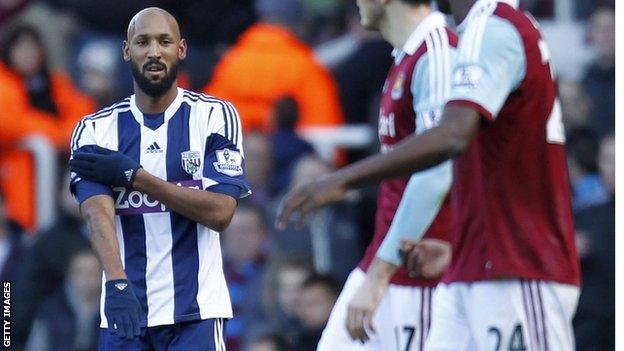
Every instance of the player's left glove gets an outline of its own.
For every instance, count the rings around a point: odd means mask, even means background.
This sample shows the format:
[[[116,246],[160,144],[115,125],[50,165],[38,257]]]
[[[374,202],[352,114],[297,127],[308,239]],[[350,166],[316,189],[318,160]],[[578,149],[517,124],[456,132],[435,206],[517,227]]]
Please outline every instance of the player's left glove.
[[[95,145],[90,145],[78,149],[74,153],[70,163],[70,169],[81,177],[94,182],[106,185],[131,189],[137,172],[141,165],[129,157],[120,152],[111,150]]]
[[[104,312],[108,322],[109,329],[113,335],[117,335],[122,338],[131,339],[140,335],[140,321],[141,309],[140,304],[132,289],[130,282],[125,279],[120,279],[105,282],[105,295]]]

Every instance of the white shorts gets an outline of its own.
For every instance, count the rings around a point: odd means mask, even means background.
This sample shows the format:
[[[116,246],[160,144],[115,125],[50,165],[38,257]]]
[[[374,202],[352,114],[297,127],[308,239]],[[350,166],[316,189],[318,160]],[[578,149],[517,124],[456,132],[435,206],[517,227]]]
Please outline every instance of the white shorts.
[[[351,339],[346,328],[347,307],[350,300],[365,279],[365,273],[357,267],[349,276],[339,297],[333,308],[328,322],[324,330],[316,351],[423,351],[424,344],[430,325],[430,316],[433,288],[390,285],[374,316],[373,324],[376,330],[368,342],[364,344]]]
[[[433,300],[432,323],[425,351],[448,351],[465,350],[488,351],[574,351],[574,336],[572,326],[572,321],[579,297],[579,287],[544,281],[502,280],[484,282],[439,284]]]

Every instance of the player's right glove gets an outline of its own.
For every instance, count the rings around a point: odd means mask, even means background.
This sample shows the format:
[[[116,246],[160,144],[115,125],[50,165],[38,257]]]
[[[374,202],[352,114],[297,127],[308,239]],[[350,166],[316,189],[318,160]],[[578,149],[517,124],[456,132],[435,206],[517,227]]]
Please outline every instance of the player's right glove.
[[[108,149],[95,145],[88,145],[82,147],[75,151],[70,162],[70,167],[71,171],[77,173],[79,176],[94,182],[110,186],[121,187],[131,189],[138,170],[141,166],[138,162],[120,152]]]
[[[122,338],[131,339],[140,335],[140,326],[139,324],[141,312],[141,308],[138,300],[132,289],[130,282],[125,279],[120,279],[105,282],[105,287],[106,293],[105,298],[104,313],[108,322],[108,328],[113,335],[117,335]]]

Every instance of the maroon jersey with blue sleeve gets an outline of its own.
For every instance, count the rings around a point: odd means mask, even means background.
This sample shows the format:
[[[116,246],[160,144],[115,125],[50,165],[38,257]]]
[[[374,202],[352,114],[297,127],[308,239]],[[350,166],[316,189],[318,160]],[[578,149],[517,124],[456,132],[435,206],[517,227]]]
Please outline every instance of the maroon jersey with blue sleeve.
[[[579,263],[575,247],[574,233],[566,159],[564,147],[565,139],[549,51],[542,38],[536,22],[527,14],[518,9],[516,0],[478,0],[459,27],[460,39],[458,59],[453,74],[453,85],[449,104],[467,106],[478,111],[483,118],[483,123],[477,135],[464,154],[454,161],[454,185],[451,194],[451,208],[457,225],[453,238],[453,261],[443,281],[450,282],[518,278],[553,281],[566,284],[580,284]]]
[[[436,125],[449,94],[452,69],[452,61],[455,57],[455,49],[457,45],[457,36],[448,28],[444,16],[438,12],[433,12],[422,21],[411,35],[403,48],[394,50],[393,55],[395,59],[386,79],[380,104],[379,127],[379,136],[382,153],[389,151],[399,142],[410,135],[424,131]],[[410,177],[404,177],[385,180],[380,186],[378,195],[374,237],[360,264],[360,268],[366,271],[370,265],[392,224]],[[450,218],[448,201],[444,195],[440,204],[436,205],[431,223],[424,237],[448,240],[450,232]],[[392,279],[391,283],[400,285],[421,286],[434,286],[438,281],[423,281],[410,278],[406,269],[401,268]]]

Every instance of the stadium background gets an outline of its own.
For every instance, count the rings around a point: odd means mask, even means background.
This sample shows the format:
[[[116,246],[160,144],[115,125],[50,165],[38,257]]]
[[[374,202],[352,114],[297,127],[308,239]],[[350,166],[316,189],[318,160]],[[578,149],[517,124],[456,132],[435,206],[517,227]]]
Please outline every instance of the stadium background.
[[[158,1],[0,0],[0,203],[0,275],[13,283],[12,340],[18,350],[94,350],[96,346],[101,269],[89,246],[76,204],[67,191],[67,152],[72,127],[81,116],[131,94],[132,83],[128,65],[122,61],[120,48],[129,20],[141,7],[160,6],[175,15],[189,44],[189,56],[180,69],[179,84],[233,101],[244,122],[247,174],[255,195],[241,203],[230,228],[222,235],[225,269],[236,316],[227,326],[228,350],[313,350],[339,290],[349,271],[357,264],[372,234],[376,189],[365,188],[339,203],[316,213],[307,227],[279,232],[271,226],[278,203],[288,189],[376,151],[378,97],[390,62],[390,47],[378,35],[361,29],[355,1],[325,0],[264,0]],[[581,255],[584,284],[575,324],[578,350],[613,350],[615,305],[614,198],[615,31],[614,0],[524,0],[520,4],[538,18],[550,48],[558,77],[568,144],[568,156],[577,229],[577,244]]]

